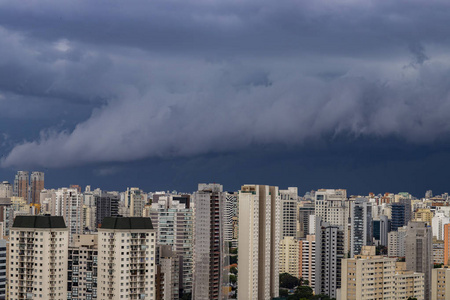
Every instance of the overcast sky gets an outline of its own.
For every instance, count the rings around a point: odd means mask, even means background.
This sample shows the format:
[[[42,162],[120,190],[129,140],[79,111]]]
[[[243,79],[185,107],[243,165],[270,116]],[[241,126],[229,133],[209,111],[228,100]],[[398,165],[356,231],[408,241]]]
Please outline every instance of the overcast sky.
[[[198,182],[221,182],[227,190],[236,190],[244,183],[299,186],[300,192],[320,188],[346,188],[352,193],[411,191],[421,197],[428,188],[440,192],[450,191],[447,172],[450,165],[450,2],[413,0],[313,0],[248,0],[214,1],[210,0],[58,1],[4,1],[0,2],[0,123],[1,179],[12,181],[14,172],[20,169],[46,171],[46,186],[55,187],[76,184],[119,190],[136,185],[148,191],[168,189],[194,191]]]

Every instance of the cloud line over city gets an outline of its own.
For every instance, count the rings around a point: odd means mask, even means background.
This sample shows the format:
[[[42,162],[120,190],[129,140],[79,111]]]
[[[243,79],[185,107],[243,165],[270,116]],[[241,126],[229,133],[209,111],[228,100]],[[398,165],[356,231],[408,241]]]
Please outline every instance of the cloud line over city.
[[[87,118],[79,119],[74,127],[52,126],[41,128],[41,135],[14,141],[1,161],[2,167],[64,167],[103,162],[126,162],[152,157],[179,157],[235,151],[266,145],[278,144],[305,147],[309,141],[340,137],[395,137],[412,144],[440,143],[450,138],[450,63],[447,18],[450,4],[440,0],[426,5],[421,1],[286,1],[182,1],[139,1],[133,7],[121,1],[60,1],[30,1],[26,4],[14,1],[3,1],[0,5],[0,116],[14,115],[25,102],[32,105],[35,118],[51,118],[48,107],[61,103],[87,106],[91,112]],[[26,121],[24,116],[17,114],[16,119]]]

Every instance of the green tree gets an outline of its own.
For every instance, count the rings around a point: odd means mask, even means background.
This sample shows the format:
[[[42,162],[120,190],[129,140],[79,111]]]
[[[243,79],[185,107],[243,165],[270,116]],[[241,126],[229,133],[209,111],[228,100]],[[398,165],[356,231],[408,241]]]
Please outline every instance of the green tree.
[[[237,276],[235,275],[229,275],[229,279],[231,283],[236,283],[237,281]]]
[[[311,287],[307,286],[298,286],[295,291],[294,294],[288,297],[288,300],[296,300],[305,298],[308,299],[312,299],[313,295],[313,291]]]
[[[186,293],[180,298],[183,300],[191,300],[192,298],[192,297],[191,293]]]
[[[299,285],[300,285],[300,280],[297,278],[287,273],[283,273],[279,275],[279,277],[280,287],[288,289],[291,289]]]
[[[237,264],[237,256],[231,256],[230,255],[229,260],[230,265],[235,264]]]

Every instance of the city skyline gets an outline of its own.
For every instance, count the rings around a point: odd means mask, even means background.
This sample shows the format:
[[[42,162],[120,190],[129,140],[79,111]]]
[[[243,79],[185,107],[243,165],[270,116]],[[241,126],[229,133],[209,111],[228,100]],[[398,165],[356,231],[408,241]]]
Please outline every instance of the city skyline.
[[[450,187],[447,175],[450,165],[450,1],[392,0],[227,0],[109,0],[91,1],[1,0],[0,13],[0,299],[101,300],[377,300],[450,300]]]
[[[199,183],[208,182],[211,180],[197,181],[192,184],[192,188],[180,189],[175,186],[171,186],[167,184],[159,187],[152,184],[142,185],[135,184],[131,181],[130,184],[124,184],[108,183],[104,184],[88,181],[84,178],[80,180],[76,181],[76,178],[69,180],[60,177],[53,182],[46,180],[45,189],[71,188],[79,185],[83,192],[85,187],[98,188],[103,191],[125,191],[130,188],[139,188],[146,192],[175,191],[179,193],[194,193]],[[342,188],[348,191],[348,196],[368,195],[370,194],[379,195],[383,195],[387,193],[391,193],[396,194],[404,192],[411,194],[414,197],[420,199],[426,197],[427,192],[431,191],[434,196],[442,195],[446,193],[450,193],[450,190],[443,189],[438,191],[431,189],[427,189],[422,192],[417,193],[413,193],[409,190],[404,190],[400,189],[394,190],[381,190],[377,191],[360,189],[360,193],[352,192],[352,189],[345,185],[318,185],[310,189],[306,189],[301,186],[297,186],[295,183],[291,184],[286,184],[273,184],[282,188],[294,187],[298,189],[298,195],[303,196],[308,193],[322,189],[338,189]],[[236,187],[224,184],[220,181],[210,181],[224,186],[224,191],[231,192],[237,192],[242,185],[251,184],[255,184],[255,181],[241,182],[237,189]],[[3,182],[8,182],[13,189],[14,179],[14,174],[11,179],[9,178],[3,178]],[[39,173],[44,174],[44,172],[39,172],[32,169],[23,172],[34,173]],[[28,183],[30,186],[27,188],[30,195],[31,189],[31,181],[29,178]],[[45,173],[45,178],[53,178],[46,173]],[[191,183],[179,186],[191,186]],[[57,183],[63,181],[63,185]],[[18,172],[22,172],[22,170],[18,170],[15,174]],[[191,178],[190,182],[195,182]],[[281,180],[273,180],[278,182]],[[84,184],[80,184],[80,182],[84,182]]]

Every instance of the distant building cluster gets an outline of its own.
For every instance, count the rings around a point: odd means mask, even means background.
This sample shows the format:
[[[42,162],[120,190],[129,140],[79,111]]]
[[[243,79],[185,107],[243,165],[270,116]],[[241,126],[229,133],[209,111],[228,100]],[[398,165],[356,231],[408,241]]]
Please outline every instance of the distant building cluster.
[[[245,184],[237,191],[226,191],[220,183],[200,183],[196,191],[189,193],[163,191],[147,192],[133,186],[123,191],[107,191],[74,185],[55,189],[44,188],[44,172],[18,171],[12,186],[7,180],[0,183],[0,299],[95,299],[220,300],[225,299],[258,300],[281,299],[280,294],[294,293],[280,283],[279,274],[287,273],[297,278],[315,294],[343,300],[378,299],[450,300],[450,199],[448,194],[434,196],[431,190],[422,198],[416,198],[408,193],[350,196],[345,189],[321,189],[300,195],[296,186],[281,190],[277,186]]]

